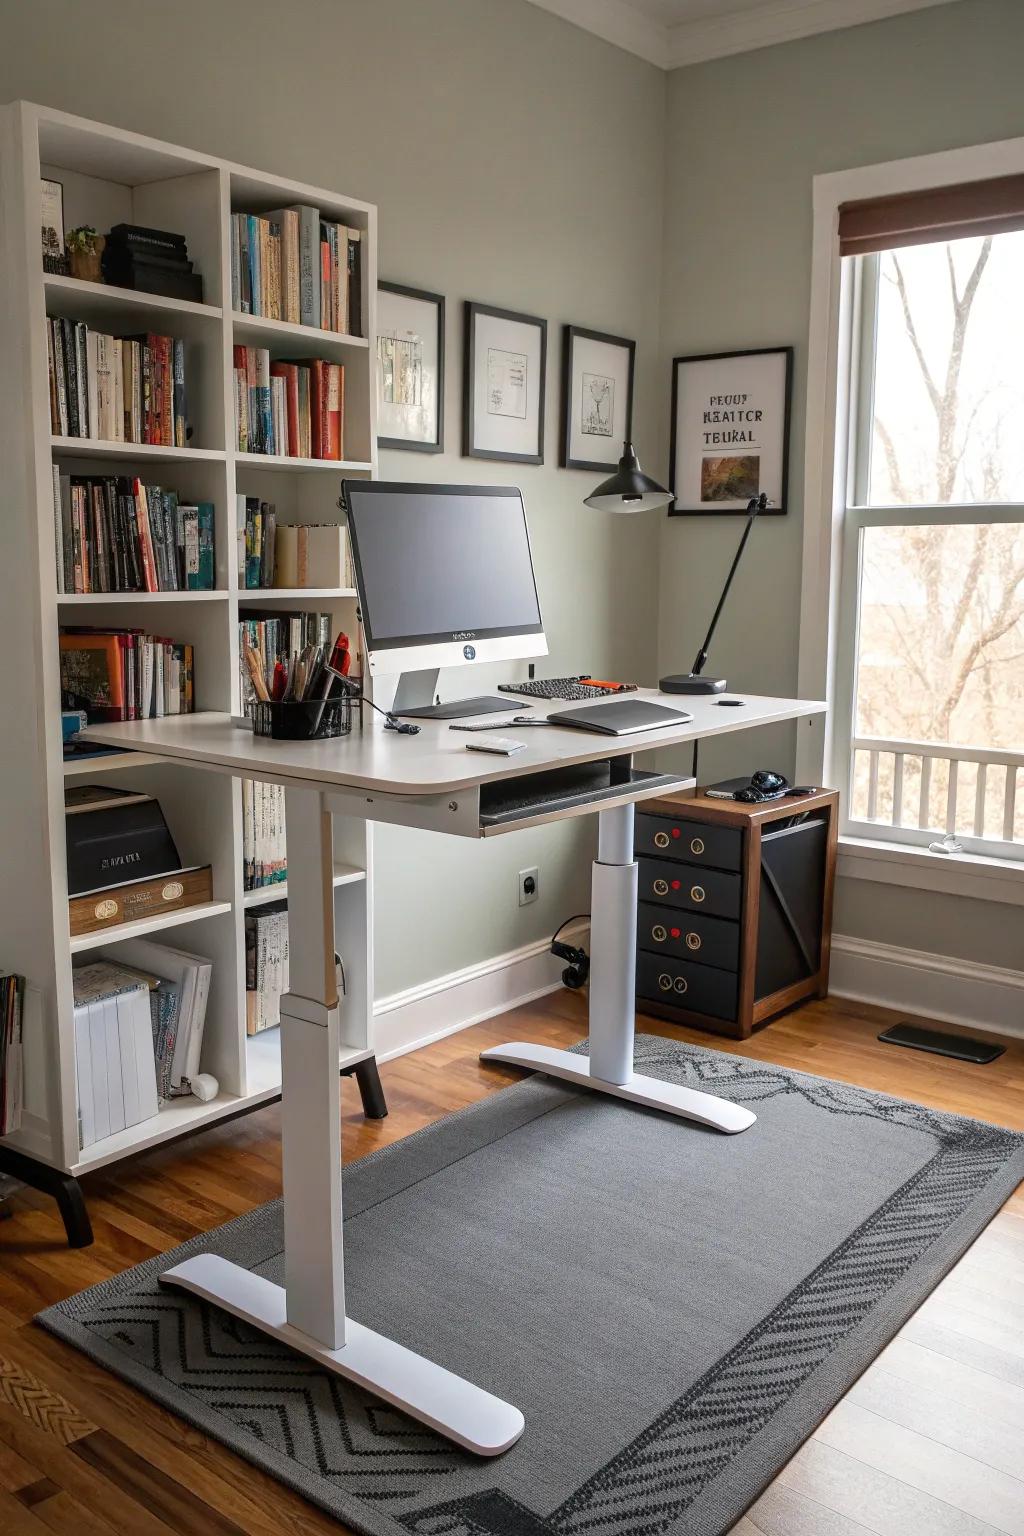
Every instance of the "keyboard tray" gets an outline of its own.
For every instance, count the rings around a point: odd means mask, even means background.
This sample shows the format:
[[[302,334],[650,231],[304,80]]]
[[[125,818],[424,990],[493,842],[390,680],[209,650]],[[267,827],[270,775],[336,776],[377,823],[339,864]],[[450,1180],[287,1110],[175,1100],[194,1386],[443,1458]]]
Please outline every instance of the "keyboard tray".
[[[526,821],[612,800],[637,787],[653,790],[678,788],[681,782],[680,774],[667,774],[633,768],[626,777],[619,774],[621,758],[570,766],[483,784],[480,791],[480,825],[485,828]]]

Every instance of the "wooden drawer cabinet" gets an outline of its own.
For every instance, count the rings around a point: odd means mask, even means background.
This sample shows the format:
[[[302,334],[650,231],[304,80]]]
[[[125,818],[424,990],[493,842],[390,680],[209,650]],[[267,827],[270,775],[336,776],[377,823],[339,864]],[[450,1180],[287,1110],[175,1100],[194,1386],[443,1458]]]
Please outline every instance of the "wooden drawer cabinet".
[[[684,860],[696,865],[734,871],[739,871],[742,852],[742,835],[737,829],[707,825],[694,820],[638,812],[635,821],[635,853]]]
[[[685,793],[647,802],[635,820],[635,849],[639,867],[637,994],[641,1011],[740,1038],[807,997],[826,994],[837,834],[838,793],[824,790],[812,796],[751,805]]]
[[[672,913],[654,903],[640,903],[638,914],[638,947],[643,950],[674,955],[694,962],[734,971],[738,971],[739,955],[739,928],[738,923],[688,912]]]
[[[649,859],[640,857],[638,899],[737,920],[740,914],[741,876],[670,861]]]

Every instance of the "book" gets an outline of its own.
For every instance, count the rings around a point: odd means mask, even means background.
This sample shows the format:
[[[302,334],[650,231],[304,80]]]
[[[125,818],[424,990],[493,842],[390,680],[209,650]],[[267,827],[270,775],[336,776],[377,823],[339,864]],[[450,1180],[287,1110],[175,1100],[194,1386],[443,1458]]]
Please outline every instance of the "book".
[[[138,478],[117,477],[61,476],[58,482],[55,466],[54,493],[55,538],[61,559],[57,570],[58,592],[152,592],[170,590],[213,590],[215,569],[214,504],[201,502],[191,508],[191,515],[199,520],[200,564],[191,572],[186,571],[181,552],[181,510],[174,489],[145,484]]]
[[[190,644],[150,635],[141,630],[113,630],[83,626],[69,626],[61,630],[59,638],[61,682],[64,707],[86,710],[89,724],[147,718],[191,712],[194,707],[194,652]]]
[[[154,1052],[150,992],[158,983],[158,978],[104,959],[76,967],[73,972],[74,1023],[79,1115],[80,1144],[83,1148],[158,1114],[157,1070]]]
[[[246,1032],[251,1036],[280,1025],[280,998],[288,988],[289,968],[287,905],[283,902],[273,902],[247,912],[245,918],[246,971]]]
[[[173,1041],[169,1063],[162,1077],[161,1096],[171,1098],[190,1094],[190,1081],[199,1075],[207,1005],[212,975],[212,964],[206,957],[149,940],[133,939],[119,942],[114,955],[117,961],[155,976],[177,990],[177,999],[158,988],[158,1008],[164,1033],[163,1046],[167,1048],[167,1034],[173,1031]],[[171,1016],[176,1008],[176,1022]]]
[[[243,889],[247,891],[258,890],[280,885],[287,879],[287,867],[283,786],[259,781],[242,780]]]
[[[47,316],[47,352],[51,425],[54,435],[183,447],[188,441],[185,343],[181,340],[153,333],[122,337],[91,330],[85,323]]]

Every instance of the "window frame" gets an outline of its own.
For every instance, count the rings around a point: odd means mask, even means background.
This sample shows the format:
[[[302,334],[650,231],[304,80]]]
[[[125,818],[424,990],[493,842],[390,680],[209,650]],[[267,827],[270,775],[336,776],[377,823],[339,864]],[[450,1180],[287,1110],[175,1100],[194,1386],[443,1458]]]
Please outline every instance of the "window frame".
[[[860,529],[872,523],[1024,520],[1024,509],[1006,504],[933,508],[870,508],[858,506],[852,491],[865,485],[866,445],[855,424],[870,417],[864,398],[870,391],[870,374],[864,367],[865,332],[875,312],[856,260],[840,261],[838,245],[839,210],[842,203],[1024,172],[1024,137],[822,175],[813,178],[813,231],[807,383],[803,548],[798,690],[802,697],[825,699],[830,707],[824,721],[802,722],[797,734],[797,774],[799,781],[834,783],[841,787],[840,874],[878,880],[920,888],[945,890],[1003,902],[1024,903],[1024,860],[1006,853],[1006,844],[960,838],[966,851],[956,854],[929,852],[920,831],[849,819],[846,811],[852,762],[854,638],[849,620],[856,613]]]

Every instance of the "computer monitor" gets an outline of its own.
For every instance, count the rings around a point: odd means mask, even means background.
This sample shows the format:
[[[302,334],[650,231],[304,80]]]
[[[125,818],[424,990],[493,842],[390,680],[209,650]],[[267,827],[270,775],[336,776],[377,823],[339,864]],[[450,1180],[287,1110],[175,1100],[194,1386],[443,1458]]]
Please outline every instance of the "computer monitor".
[[[344,480],[342,486],[356,575],[369,674],[400,674],[394,705],[395,713],[428,718],[452,718],[514,708],[507,699],[492,697],[435,703],[438,669],[547,655],[522,493],[515,487],[450,486]]]

